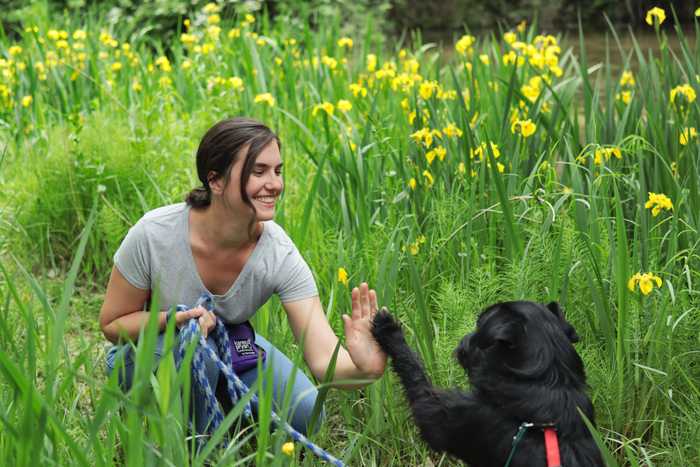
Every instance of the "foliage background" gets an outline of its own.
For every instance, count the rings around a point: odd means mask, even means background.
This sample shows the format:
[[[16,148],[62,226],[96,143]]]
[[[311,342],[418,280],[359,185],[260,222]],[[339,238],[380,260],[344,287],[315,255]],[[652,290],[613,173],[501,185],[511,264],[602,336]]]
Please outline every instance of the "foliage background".
[[[278,217],[314,269],[330,322],[340,334],[340,314],[348,309],[348,286],[337,279],[340,266],[348,270],[351,285],[368,278],[405,324],[411,344],[421,352],[435,381],[448,387],[468,383],[448,355],[461,335],[472,329],[477,311],[497,300],[524,298],[560,301],[583,339],[577,347],[585,361],[601,435],[618,462],[630,465],[695,465],[700,457],[699,245],[699,147],[697,143],[698,101],[687,96],[698,87],[698,37],[674,28],[671,13],[660,29],[643,26],[656,44],[652,49],[610,27],[603,54],[594,59],[585,53],[591,42],[584,36],[565,47],[559,37],[543,35],[532,21],[518,29],[528,4],[499,30],[438,47],[423,40],[419,31],[392,35],[398,21],[389,2],[341,3],[329,2],[223,3],[221,33],[208,54],[181,39],[184,17],[171,11],[191,11],[192,29],[209,42],[208,20],[199,3],[99,3],[80,9],[42,2],[23,4],[13,13],[14,33],[0,39],[3,78],[13,93],[1,96],[0,136],[0,464],[156,465],[164,458],[176,465],[204,465],[205,459],[168,440],[183,438],[187,424],[179,394],[186,372],[162,371],[150,379],[153,327],[140,342],[141,386],[125,395],[102,373],[105,347],[96,319],[114,251],[129,227],[149,208],[179,200],[195,183],[192,159],[199,136],[217,119],[233,114],[251,114],[279,130],[284,146],[287,187]],[[316,440],[359,465],[451,465],[451,459],[427,451],[417,437],[394,377],[390,374],[359,393],[329,392],[327,424]],[[279,456],[283,435],[268,439],[265,425],[252,429],[257,445],[238,438],[234,453],[218,453],[213,462],[250,460],[280,465],[298,461]],[[299,351],[274,299],[256,315],[256,328],[299,358]],[[653,272],[664,280],[647,295],[627,283],[636,272]],[[656,217],[646,205],[649,192],[666,193],[674,204]],[[415,135],[425,130],[445,132],[429,145]],[[516,51],[532,53],[532,62],[513,62]],[[527,120],[536,127],[528,136],[515,123]],[[343,35],[355,39],[352,49],[337,45]],[[427,155],[439,142],[448,156]],[[254,22],[243,24],[248,10],[259,11]],[[516,34],[518,49],[505,39],[505,31]],[[553,62],[534,60],[547,49]],[[272,106],[257,98],[267,93],[275,98]],[[340,99],[353,103],[349,111],[340,111]],[[463,134],[446,136],[449,123]],[[333,115],[317,105],[336,104]],[[623,80],[623,71],[632,71],[633,81]],[[85,27],[85,40],[72,35]]]
[[[315,11],[319,21],[327,21],[340,14],[346,29],[355,28],[369,17],[385,32],[398,37],[404,30],[420,31],[431,40],[449,40],[466,29],[473,31],[485,31],[508,24],[513,24],[525,18],[538,21],[543,28],[561,31],[574,31],[577,26],[577,16],[580,12],[583,24],[592,30],[607,28],[602,14],[607,15],[617,27],[638,29],[643,26],[644,13],[654,6],[675,10],[682,24],[689,25],[696,5],[693,0],[654,1],[650,0],[455,0],[429,1],[399,0],[309,0],[222,0],[222,17],[229,17],[235,11],[266,11],[273,18],[278,15],[288,18],[305,18],[304,11]],[[171,40],[181,28],[181,21],[187,14],[199,10],[206,4],[207,0],[109,0],[105,1],[77,0],[44,0],[47,9],[52,15],[69,14],[89,9],[107,19],[107,24],[119,25],[132,38],[149,35]],[[26,13],[28,2],[21,0],[2,0],[4,16],[1,20],[7,32],[13,31]]]

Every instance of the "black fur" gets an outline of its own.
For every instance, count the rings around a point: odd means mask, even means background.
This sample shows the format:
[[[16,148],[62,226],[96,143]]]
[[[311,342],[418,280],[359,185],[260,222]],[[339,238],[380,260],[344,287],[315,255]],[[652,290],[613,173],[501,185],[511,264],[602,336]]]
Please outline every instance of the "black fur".
[[[433,387],[419,357],[407,345],[400,325],[385,308],[375,315],[372,332],[375,338],[392,360],[393,369],[400,378],[416,423],[424,440],[434,450],[447,452],[463,460],[473,467],[503,467],[512,448],[512,441],[522,421],[543,424],[553,422],[557,430],[562,465],[566,467],[592,467],[604,465],[599,451],[577,409],[581,409],[589,420],[594,421],[593,407],[586,393],[585,373],[582,362],[572,344],[580,339],[574,329],[565,319],[557,303],[543,304],[524,301],[498,303],[483,311],[478,319],[476,331],[464,337],[455,351],[455,356],[468,375],[472,388],[471,392]],[[538,428],[530,428],[519,444],[510,465],[514,467],[546,467],[543,431]]]

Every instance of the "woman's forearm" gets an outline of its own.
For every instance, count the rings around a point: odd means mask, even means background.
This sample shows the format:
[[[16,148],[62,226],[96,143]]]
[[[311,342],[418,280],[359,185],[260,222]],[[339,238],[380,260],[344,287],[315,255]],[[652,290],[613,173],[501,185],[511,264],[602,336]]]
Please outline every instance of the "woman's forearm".
[[[146,326],[151,316],[149,311],[136,311],[124,315],[102,326],[103,333],[108,340],[115,344],[124,339],[136,341],[142,328]],[[164,312],[158,312],[158,326],[159,330],[165,329],[167,314]]]

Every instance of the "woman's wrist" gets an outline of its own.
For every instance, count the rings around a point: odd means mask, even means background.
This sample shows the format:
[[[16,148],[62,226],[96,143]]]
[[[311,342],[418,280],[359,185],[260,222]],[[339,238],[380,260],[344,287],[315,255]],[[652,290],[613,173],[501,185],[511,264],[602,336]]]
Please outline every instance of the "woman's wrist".
[[[365,384],[370,384],[375,381],[379,379],[383,376],[383,372],[369,371],[364,371],[358,368],[357,371],[357,379],[368,380],[369,382]]]
[[[382,377],[384,371],[379,372],[367,371],[361,369],[353,362],[347,350],[344,354],[339,354],[338,358],[338,362],[333,380],[344,381],[355,380],[363,382],[361,383],[351,385],[357,388],[368,385]]]
[[[370,379],[374,381],[378,380],[379,379],[383,376],[384,372],[383,371],[381,372],[365,372],[365,375],[366,379]]]
[[[340,389],[349,390],[361,389],[377,381],[381,375],[378,376],[367,373],[358,369],[352,374],[345,375],[336,373],[333,379],[332,386]]]
[[[177,311],[176,308],[171,308],[165,312],[165,324],[164,328],[167,328],[168,325],[171,320],[173,320],[177,326],[177,323],[175,315]]]

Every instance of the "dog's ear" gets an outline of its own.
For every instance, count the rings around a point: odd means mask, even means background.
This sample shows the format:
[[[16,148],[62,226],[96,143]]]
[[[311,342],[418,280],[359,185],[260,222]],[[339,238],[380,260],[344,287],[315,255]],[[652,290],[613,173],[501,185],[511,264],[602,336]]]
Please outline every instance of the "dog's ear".
[[[516,349],[525,332],[523,323],[519,320],[510,320],[508,321],[492,325],[480,332],[476,343],[478,347],[483,349],[491,346],[495,344],[500,344],[509,349]]]
[[[563,319],[563,313],[560,306],[558,302],[552,301],[545,306],[556,316]]]
[[[565,333],[571,342],[574,343],[578,342],[580,338],[573,327],[565,318],[562,310],[559,304],[553,301],[547,304],[546,307],[548,309],[557,317],[561,320],[563,329]]]

